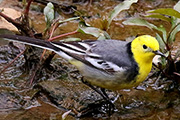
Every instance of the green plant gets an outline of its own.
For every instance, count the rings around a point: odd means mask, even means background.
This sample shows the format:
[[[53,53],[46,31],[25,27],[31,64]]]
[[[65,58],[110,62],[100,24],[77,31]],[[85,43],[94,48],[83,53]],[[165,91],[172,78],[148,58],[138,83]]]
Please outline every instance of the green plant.
[[[126,0],[124,1],[119,4],[109,13],[108,17],[109,18],[103,17],[107,19],[103,19],[101,22],[101,27],[102,25],[101,29],[93,27],[86,23],[85,20],[82,19],[82,17],[81,17],[81,21],[79,23],[79,27],[77,31],[85,34],[89,34],[94,36],[95,37],[99,40],[108,39],[110,39],[110,35],[106,32],[109,28],[110,25],[112,21],[118,14],[124,10],[128,10],[133,3],[137,3],[139,1],[137,0]]]
[[[53,25],[56,21],[58,25],[63,23],[66,22],[73,20],[80,19],[79,25],[75,33],[78,32],[85,34],[87,34],[91,35],[95,37],[99,40],[106,39],[110,39],[110,36],[106,31],[109,27],[112,21],[121,11],[129,9],[132,4],[138,2],[138,0],[124,0],[126,1],[122,2],[115,7],[109,14],[108,18],[103,20],[102,21],[102,29],[94,27],[85,22],[85,21],[81,15],[81,13],[77,11],[76,11],[80,17],[76,17],[70,18],[63,20],[55,20],[54,13],[54,8],[52,3],[48,3],[46,7],[44,9],[44,13],[45,17],[46,25],[47,26],[45,31],[47,31],[49,29],[53,28]],[[73,38],[72,38],[72,40],[78,40]],[[52,30],[50,33],[53,32]],[[67,35],[69,35],[68,33]],[[56,38],[58,38],[57,36]]]
[[[180,1],[172,8],[163,8],[147,11],[148,15],[146,15],[141,18],[134,18],[123,21],[124,26],[125,25],[132,25],[143,26],[147,27],[155,32],[156,32],[156,38],[158,41],[160,45],[160,50],[166,54],[167,58],[165,58],[161,57],[160,60],[160,67],[159,67],[166,77],[179,80],[180,77],[178,72],[177,65],[176,66],[177,59],[180,55],[180,50],[177,52],[175,57],[172,57],[173,43],[174,43],[176,39],[176,35],[180,30]],[[146,20],[147,16],[149,18],[155,18],[156,20],[159,19],[166,22],[170,25],[170,29],[166,29],[163,25],[157,26],[156,25],[151,23]]]

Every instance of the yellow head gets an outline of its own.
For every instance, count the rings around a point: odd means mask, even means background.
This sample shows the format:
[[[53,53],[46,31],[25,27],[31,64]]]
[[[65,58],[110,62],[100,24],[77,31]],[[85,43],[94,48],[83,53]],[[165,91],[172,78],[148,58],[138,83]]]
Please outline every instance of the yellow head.
[[[140,36],[136,38],[132,41],[131,48],[133,54],[135,59],[140,59],[137,61],[142,62],[140,61],[144,62],[142,61],[146,62],[150,62],[151,63],[153,58],[156,54],[160,54],[159,49],[159,44],[157,40],[153,37],[149,35],[144,35]]]
[[[164,55],[160,52],[159,51],[159,44],[157,40],[153,37],[148,35],[144,35],[140,36],[134,39],[131,44],[131,50],[133,54],[133,56],[138,65],[139,69],[139,73],[137,77],[136,78],[136,83],[137,85],[145,79],[149,73],[152,67],[152,60],[154,56],[158,54],[158,55],[162,55],[162,56]]]

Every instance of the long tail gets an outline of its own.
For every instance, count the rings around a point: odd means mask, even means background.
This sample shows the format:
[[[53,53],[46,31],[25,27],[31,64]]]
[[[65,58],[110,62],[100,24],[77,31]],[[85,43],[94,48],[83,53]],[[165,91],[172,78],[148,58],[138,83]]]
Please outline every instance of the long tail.
[[[71,60],[72,58],[67,51],[65,51],[62,49],[61,49],[60,45],[61,47],[61,42],[59,42],[59,46],[58,47],[52,44],[52,42],[47,41],[39,39],[28,37],[24,36],[12,35],[0,35],[0,38],[5,38],[5,40],[14,41],[14,42],[18,42],[29,45],[37,47],[44,49],[45,49],[56,52],[58,54],[64,58],[68,60]],[[63,48],[63,43],[62,46]]]
[[[12,35],[0,35],[0,38],[4,38],[10,41],[18,42],[29,45],[45,49],[50,50],[56,52],[60,50],[60,49],[53,45],[48,41],[43,40],[29,37],[24,36]]]

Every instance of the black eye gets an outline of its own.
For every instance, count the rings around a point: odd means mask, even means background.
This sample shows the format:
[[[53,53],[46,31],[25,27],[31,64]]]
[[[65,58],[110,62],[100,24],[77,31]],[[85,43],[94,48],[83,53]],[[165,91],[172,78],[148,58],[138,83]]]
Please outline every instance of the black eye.
[[[142,46],[144,47],[142,48],[147,49],[147,46],[145,45]]]

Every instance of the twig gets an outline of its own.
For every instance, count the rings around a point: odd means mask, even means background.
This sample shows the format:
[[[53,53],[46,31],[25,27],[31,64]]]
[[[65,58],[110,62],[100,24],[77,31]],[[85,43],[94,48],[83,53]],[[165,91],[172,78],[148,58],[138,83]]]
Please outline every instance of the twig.
[[[42,62],[39,62],[35,70],[32,74],[32,76],[30,80],[30,86],[33,84],[34,80],[35,77],[37,72],[40,67],[40,63]],[[40,61],[41,61],[41,60],[40,59]]]
[[[30,28],[28,19],[29,9],[31,4],[33,0],[29,0],[28,5],[27,4],[25,11],[24,9],[24,14],[20,17],[16,19],[13,19],[6,15],[1,12],[0,11],[0,16],[1,16],[5,19],[10,23],[11,23],[16,27],[17,27],[20,32],[23,33],[28,36],[34,37],[35,30],[34,32],[34,30]],[[25,50],[23,51],[13,60],[0,72],[1,75],[11,64],[13,64],[16,59],[18,59],[18,57],[22,55],[25,51]]]
[[[170,77],[163,71],[164,70],[160,68],[160,67],[153,63],[153,66],[160,70],[161,73],[167,77]]]
[[[40,63],[42,62],[44,56],[46,52],[46,49],[44,49],[43,53],[41,55],[40,60],[38,66],[34,72],[33,73],[32,77],[30,81],[30,84],[31,86],[34,80],[34,78],[37,72],[40,67]],[[50,37],[48,38],[51,38],[52,37],[54,32],[58,25],[57,24],[59,23],[55,24],[54,24],[50,33]],[[50,62],[53,57],[54,57],[55,53],[53,52],[52,51],[51,55],[49,55],[43,63],[43,64],[46,63],[46,61],[48,61],[49,59]],[[49,39],[48,40],[49,42]],[[47,60],[47,59],[48,59],[48,60]],[[41,65],[42,65],[42,64],[41,64]]]
[[[52,41],[58,38],[63,37],[74,34],[79,33],[76,31],[72,31],[74,32],[70,32],[68,33],[62,34],[58,36],[48,39],[48,41]],[[30,81],[30,84],[31,86],[34,80],[34,76],[35,78],[36,73],[40,67],[39,64],[38,66],[34,72],[33,73],[32,77]],[[53,58],[55,54],[53,51],[46,59],[44,63],[43,64],[48,62],[51,61],[52,57]],[[52,37],[54,30],[55,32],[56,26],[57,25],[54,25],[52,30],[50,34],[50,37]],[[41,56],[40,61],[41,62],[46,51],[47,50],[44,50]]]
[[[29,13],[29,9],[31,4],[34,0],[29,0],[28,4],[27,5],[25,10],[24,11],[24,15],[27,15],[27,17]]]
[[[52,25],[52,30],[50,32],[50,36],[48,40],[49,42],[52,37],[54,32],[59,25],[59,23],[54,23],[53,27]],[[45,49],[42,54],[40,60],[42,60],[46,52],[46,49]],[[57,22],[57,21],[56,20],[56,22]]]
[[[172,73],[180,77],[180,73],[174,72]]]
[[[26,50],[23,51],[16,56],[16,58],[15,58],[6,66],[4,68],[0,73],[0,76],[4,71],[5,73],[5,71],[9,66],[15,62],[15,60],[17,60],[25,51]]]
[[[16,26],[19,26],[20,24],[20,23],[13,19],[1,12],[0,11],[0,16],[1,16],[9,22]]]
[[[0,11],[0,16],[1,16],[5,19],[10,23],[11,23],[22,33],[27,34],[25,35],[33,37],[35,32],[34,30],[30,28],[29,24],[28,17],[26,14],[22,15],[20,15],[22,16],[16,19],[13,19],[6,15],[1,12]]]
[[[63,34],[50,38],[49,41],[52,41],[56,39],[70,35],[76,34],[80,32],[76,31],[72,31],[74,32],[71,32]]]

